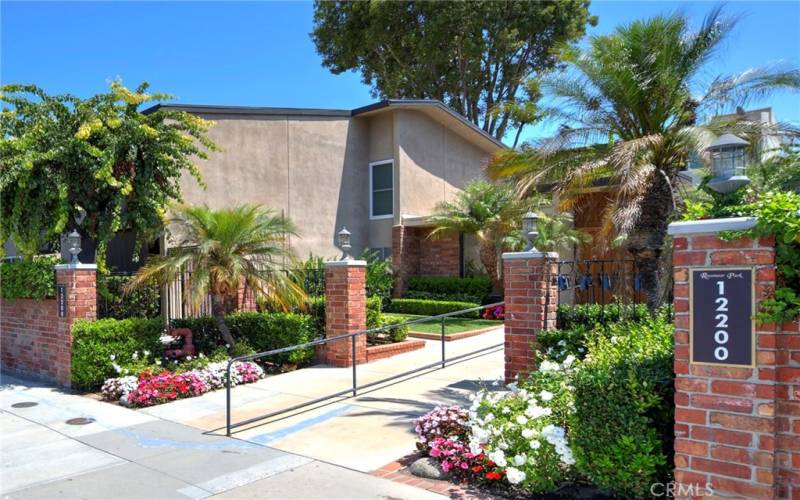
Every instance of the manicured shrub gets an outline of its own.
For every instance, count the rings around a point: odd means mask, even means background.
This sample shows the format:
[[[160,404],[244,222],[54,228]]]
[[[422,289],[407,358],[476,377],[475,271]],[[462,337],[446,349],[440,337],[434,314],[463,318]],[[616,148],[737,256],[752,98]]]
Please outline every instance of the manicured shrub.
[[[479,302],[483,302],[488,298],[492,291],[492,282],[490,278],[485,276],[473,277],[439,276],[416,276],[410,278],[408,284],[408,290],[415,292],[425,292],[445,297],[464,296],[468,296],[477,297]]]
[[[84,390],[99,389],[106,379],[118,376],[120,372],[119,368],[126,365],[134,365],[146,358],[145,363],[149,363],[163,355],[163,349],[160,339],[164,329],[161,319],[146,319],[135,318],[123,320],[107,319],[93,321],[77,321],[72,328],[73,341],[72,348],[72,382],[74,387]]]
[[[423,291],[409,291],[404,294],[403,298],[413,299],[436,300],[479,303],[483,302],[482,297],[466,294],[456,294],[438,293]]]
[[[666,314],[643,322],[622,322],[609,327],[610,336],[598,336],[588,344],[589,355],[571,377],[571,383],[574,388],[574,412],[570,418],[570,441],[574,447],[578,472],[595,485],[613,494],[622,496],[647,497],[651,483],[668,481],[673,431],[673,327]]]
[[[0,281],[2,285],[0,289],[0,296],[4,299],[42,299],[55,297],[55,272],[54,267],[59,261],[54,257],[46,257],[9,262],[3,262],[0,266]]]
[[[132,276],[104,275],[98,275],[98,318],[106,318],[123,319],[136,317],[147,318],[159,317],[161,308],[159,287],[155,284],[138,287],[125,294],[123,287],[131,280]]]
[[[387,333],[391,342],[400,342],[407,339],[409,331],[408,325],[399,326],[386,330]],[[381,326],[399,325],[404,323],[407,321],[404,317],[387,314],[382,317]]]
[[[240,312],[226,316],[226,322],[231,331],[234,339],[246,341],[249,346],[257,352],[267,351],[312,341],[316,333],[313,319],[307,315],[291,313],[270,313]],[[223,343],[215,322],[211,317],[201,317],[173,320],[172,325],[176,328],[190,328],[193,333],[193,341],[199,352],[209,355]],[[262,361],[279,364],[303,364],[313,359],[313,348],[295,350],[266,358]]]
[[[432,316],[477,307],[481,304],[476,303],[447,301],[440,301],[417,299],[393,299],[387,308],[387,312],[428,316]],[[461,314],[460,317],[476,318],[480,317],[480,311],[472,311],[472,312]]]
[[[651,316],[645,304],[578,304],[576,305],[559,305],[557,309],[556,323],[557,329],[563,330],[570,329],[575,326],[591,328],[597,324],[605,325],[625,321],[643,321]]]

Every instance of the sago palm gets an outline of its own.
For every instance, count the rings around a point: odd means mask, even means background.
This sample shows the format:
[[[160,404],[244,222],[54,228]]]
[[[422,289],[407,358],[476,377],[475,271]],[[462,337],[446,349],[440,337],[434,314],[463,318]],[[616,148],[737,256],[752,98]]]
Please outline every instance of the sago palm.
[[[659,16],[622,26],[609,35],[591,37],[587,51],[570,50],[565,56],[569,65],[567,72],[544,80],[541,86],[557,105],[547,113],[563,122],[555,136],[515,151],[505,151],[495,157],[489,167],[490,177],[515,179],[519,195],[526,196],[542,184],[553,184],[562,209],[570,209],[580,202],[582,193],[599,181],[608,182],[610,201],[603,214],[605,241],[622,241],[639,263],[643,288],[649,307],[656,307],[662,297],[657,269],[669,222],[677,205],[675,191],[679,173],[693,154],[707,159],[706,148],[720,131],[729,131],[750,139],[754,155],[762,143],[757,137],[763,134],[796,133],[784,127],[744,121],[744,115],[723,119],[712,115],[765,97],[775,90],[800,88],[800,73],[796,69],[780,70],[773,68],[750,69],[738,75],[716,78],[705,86],[701,81],[702,71],[736,22],[722,17],[719,9],[714,9],[696,31],[691,31],[688,19],[681,15]]]
[[[192,272],[184,291],[186,300],[199,306],[210,294],[212,315],[225,342],[232,348],[235,342],[223,317],[235,307],[240,287],[244,285],[256,294],[286,309],[299,304],[304,300],[304,291],[283,270],[286,263],[294,261],[294,256],[284,243],[287,236],[296,234],[291,221],[262,206],[248,205],[216,210],[204,206],[182,206],[174,208],[175,217],[170,226],[171,237],[177,242],[177,246],[169,251],[169,255],[152,257],[138,272],[129,285],[130,288],[154,281],[162,285],[172,283],[188,270]]]
[[[474,235],[480,244],[479,252],[481,263],[497,287],[501,287],[500,271],[498,267],[498,254],[502,249],[503,240],[520,229],[523,215],[534,202],[527,200],[520,200],[515,194],[513,187],[508,184],[495,184],[478,180],[470,183],[457,196],[455,200],[440,203],[428,220],[435,226],[430,236],[434,238],[443,233],[462,233]]]

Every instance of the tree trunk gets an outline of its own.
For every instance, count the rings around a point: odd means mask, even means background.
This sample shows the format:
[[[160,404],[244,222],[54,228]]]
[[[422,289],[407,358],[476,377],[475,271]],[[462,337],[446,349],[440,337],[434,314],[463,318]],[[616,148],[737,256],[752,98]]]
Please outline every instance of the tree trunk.
[[[496,290],[503,290],[503,285],[497,263],[497,251],[494,244],[490,241],[484,239],[480,244],[480,259],[487,273],[491,279],[494,285]]]
[[[211,312],[220,333],[228,348],[229,352],[232,352],[235,344],[235,341],[224,319],[226,311],[225,302],[225,297],[217,294],[212,294],[211,299]]]
[[[628,240],[627,248],[633,256],[636,262],[641,281],[641,286],[648,308],[654,312],[662,303],[664,296],[659,273],[660,259],[665,243],[669,218],[673,208],[671,188],[665,179],[658,173],[651,178],[652,183],[646,199],[641,208],[641,214]]]

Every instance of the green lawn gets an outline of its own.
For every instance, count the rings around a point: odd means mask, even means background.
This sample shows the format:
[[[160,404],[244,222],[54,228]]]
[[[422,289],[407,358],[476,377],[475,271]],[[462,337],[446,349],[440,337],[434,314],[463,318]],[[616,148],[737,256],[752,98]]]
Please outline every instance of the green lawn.
[[[445,321],[445,331],[446,335],[493,327],[501,327],[504,322],[496,320],[476,319],[468,318],[448,317]],[[441,334],[441,320],[438,319],[409,325],[409,330],[414,332]],[[392,313],[392,316],[399,316],[404,318],[408,321],[421,318],[425,316]]]

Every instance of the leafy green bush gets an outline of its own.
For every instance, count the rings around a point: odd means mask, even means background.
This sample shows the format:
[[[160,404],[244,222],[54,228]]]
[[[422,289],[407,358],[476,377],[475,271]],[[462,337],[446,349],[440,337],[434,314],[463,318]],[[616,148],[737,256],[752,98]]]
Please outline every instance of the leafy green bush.
[[[146,319],[137,318],[124,320],[104,319],[94,321],[77,321],[72,328],[73,341],[72,348],[72,383],[77,389],[90,390],[99,388],[106,379],[119,375],[114,365],[120,366],[133,365],[137,362],[149,363],[163,355],[163,349],[159,339],[165,329],[160,319]]]
[[[557,312],[556,325],[558,329],[570,329],[576,326],[582,326],[590,328],[597,324],[606,325],[629,320],[637,322],[649,318],[650,314],[645,304],[589,304],[567,305],[558,305]]]
[[[137,317],[154,318],[159,316],[161,307],[159,286],[155,284],[139,287],[125,294],[122,288],[133,278],[130,276],[98,275],[98,318],[106,318],[123,319]]]
[[[591,340],[588,347],[590,354],[577,368],[571,378],[571,384],[574,389],[574,414],[569,418],[570,440],[575,454],[577,470],[593,484],[615,495],[639,497],[648,497],[650,485],[656,482],[667,482],[672,467],[669,458],[671,454],[673,430],[673,327],[666,312],[657,317],[641,322],[621,322],[609,326],[609,336],[599,336]]]
[[[393,342],[399,342],[404,341],[408,337],[409,329],[408,325],[404,325],[389,329],[386,331],[392,343]],[[386,326],[403,324],[407,321],[405,317],[388,314],[383,316],[380,326]]]
[[[482,276],[478,277],[466,277],[462,278],[453,276],[416,276],[410,278],[408,284],[408,292],[426,292],[441,297],[447,297],[449,301],[456,297],[470,296],[479,298],[478,302],[483,303],[490,295],[492,291],[492,282],[490,278]]]
[[[9,262],[3,262],[0,266],[0,281],[2,285],[0,289],[0,296],[4,299],[42,299],[55,297],[55,275],[54,266],[58,263],[58,259],[54,257],[46,257]]]
[[[465,294],[449,294],[437,293],[422,291],[409,291],[404,294],[403,298],[413,299],[436,300],[479,303],[483,302],[482,298],[477,296]]]
[[[226,321],[234,338],[238,341],[244,341],[257,352],[262,352],[308,342],[315,338],[315,330],[314,321],[310,316],[292,313],[271,313],[239,312],[226,316]],[[213,353],[222,343],[215,321],[210,317],[175,319],[171,324],[175,328],[190,328],[193,333],[193,342],[198,350],[207,356]],[[263,361],[281,364],[303,364],[313,359],[313,348],[295,350],[266,358]]]
[[[359,257],[367,262],[366,277],[366,282],[365,284],[367,295],[380,297],[383,302],[388,301],[393,287],[393,277],[391,261],[381,258],[379,252],[375,250],[365,249]]]
[[[477,307],[481,304],[476,303],[447,301],[443,301],[416,299],[393,299],[386,309],[387,312],[428,316],[432,316]],[[458,315],[461,317],[478,318],[480,314],[480,310]]]
[[[377,327],[381,325],[381,321],[383,316],[382,311],[383,301],[380,296],[372,296],[367,298],[366,309],[367,318],[366,323],[368,329]]]

